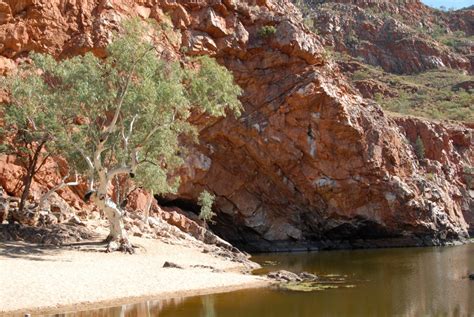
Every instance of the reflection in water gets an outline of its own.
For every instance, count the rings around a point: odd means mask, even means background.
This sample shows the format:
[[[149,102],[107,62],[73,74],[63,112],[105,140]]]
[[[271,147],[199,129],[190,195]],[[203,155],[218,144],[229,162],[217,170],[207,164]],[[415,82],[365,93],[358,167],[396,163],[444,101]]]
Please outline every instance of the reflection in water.
[[[215,309],[215,305],[214,307],[215,301],[214,296],[206,295],[208,296],[203,296],[201,297],[202,305],[203,308],[201,314],[202,317],[216,317],[217,315]]]
[[[65,314],[58,316],[85,317],[120,316],[141,317],[155,316],[166,317],[187,317],[191,316],[212,317],[229,317],[344,316],[474,316],[474,283],[466,278],[468,271],[474,271],[474,244],[463,246],[439,248],[418,248],[321,252],[316,253],[271,254],[255,256],[255,260],[261,263],[270,270],[285,269],[296,272],[307,271],[322,275],[338,274],[346,276],[347,282],[356,286],[355,288],[342,288],[311,292],[296,292],[271,289],[253,289],[221,294],[149,302],[98,310]]]
[[[135,304],[131,304],[114,307],[105,308],[93,310],[51,315],[49,316],[66,317],[141,317],[161,316],[160,312],[164,310],[174,309],[178,310],[181,305],[188,299],[186,298],[172,298],[174,299],[169,299],[157,301],[151,301]],[[209,309],[203,305],[205,311]],[[216,316],[215,315],[207,315],[209,316]]]

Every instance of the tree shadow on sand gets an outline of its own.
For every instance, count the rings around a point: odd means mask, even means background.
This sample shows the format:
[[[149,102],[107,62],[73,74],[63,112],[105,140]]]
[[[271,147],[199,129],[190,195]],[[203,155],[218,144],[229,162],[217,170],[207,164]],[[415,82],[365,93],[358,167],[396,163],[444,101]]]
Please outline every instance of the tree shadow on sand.
[[[46,245],[36,244],[20,241],[0,241],[0,261],[4,258],[31,260],[32,261],[59,261],[64,262],[69,260],[63,259],[56,259],[52,257],[65,251],[69,251],[96,252],[106,252],[107,243],[102,240],[92,241],[72,243],[57,246],[55,245]]]
[[[107,243],[99,235],[92,233],[83,227],[78,227],[63,225],[58,225],[47,227],[39,227],[41,228],[17,225],[6,225],[0,225],[0,260],[5,257],[10,258],[23,259],[37,261],[56,261],[52,256],[68,250],[84,251],[89,252],[105,252]]]

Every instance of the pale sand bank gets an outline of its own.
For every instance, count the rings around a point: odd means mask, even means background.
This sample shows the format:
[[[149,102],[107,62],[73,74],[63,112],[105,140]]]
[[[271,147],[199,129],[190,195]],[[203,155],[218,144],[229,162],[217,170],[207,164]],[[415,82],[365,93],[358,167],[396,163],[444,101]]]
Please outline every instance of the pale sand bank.
[[[85,250],[38,248],[19,243],[0,243],[0,314],[47,313],[81,310],[147,300],[222,292],[239,289],[264,286],[268,284],[265,278],[237,273],[242,267],[237,263],[218,258],[210,254],[202,253],[199,249],[166,244],[156,240],[134,238],[133,242],[143,247],[136,255],[129,255],[118,253],[109,254],[90,250],[95,248],[84,246]],[[196,265],[207,265],[227,272],[214,272],[210,269],[200,268],[177,269],[173,268],[161,268],[166,260],[185,267]]]

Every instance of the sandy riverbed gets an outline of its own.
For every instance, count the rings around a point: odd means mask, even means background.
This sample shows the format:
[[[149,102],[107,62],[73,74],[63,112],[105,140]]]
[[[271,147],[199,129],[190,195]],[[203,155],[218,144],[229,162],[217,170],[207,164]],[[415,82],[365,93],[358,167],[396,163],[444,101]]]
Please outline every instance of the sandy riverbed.
[[[166,244],[157,240],[134,238],[132,243],[141,246],[136,255],[130,255],[118,253],[109,254],[103,253],[103,247],[95,244],[80,246],[80,249],[39,247],[18,242],[0,242],[0,314],[49,313],[78,310],[117,305],[129,302],[221,292],[244,288],[259,287],[266,285],[267,281],[263,278],[239,273],[241,265],[186,246]],[[185,267],[185,269],[169,268],[162,267],[166,260]],[[211,266],[215,269],[194,267],[199,265]]]

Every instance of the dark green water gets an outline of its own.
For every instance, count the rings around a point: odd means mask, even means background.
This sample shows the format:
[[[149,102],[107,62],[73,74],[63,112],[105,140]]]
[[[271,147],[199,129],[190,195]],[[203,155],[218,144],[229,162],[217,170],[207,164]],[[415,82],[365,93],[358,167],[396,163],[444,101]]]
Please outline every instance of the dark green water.
[[[338,251],[332,251],[315,253],[271,254],[255,256],[255,260],[271,270],[284,269],[296,272],[307,271],[328,277],[335,276],[344,278],[340,288],[309,292],[286,291],[274,289],[254,289],[214,295],[179,298],[171,300],[150,302],[85,312],[77,312],[66,316],[133,316],[188,317],[192,316],[207,317],[247,317],[314,316],[474,316],[474,282],[466,278],[468,271],[474,271],[474,244],[461,246],[438,248],[420,248]]]

